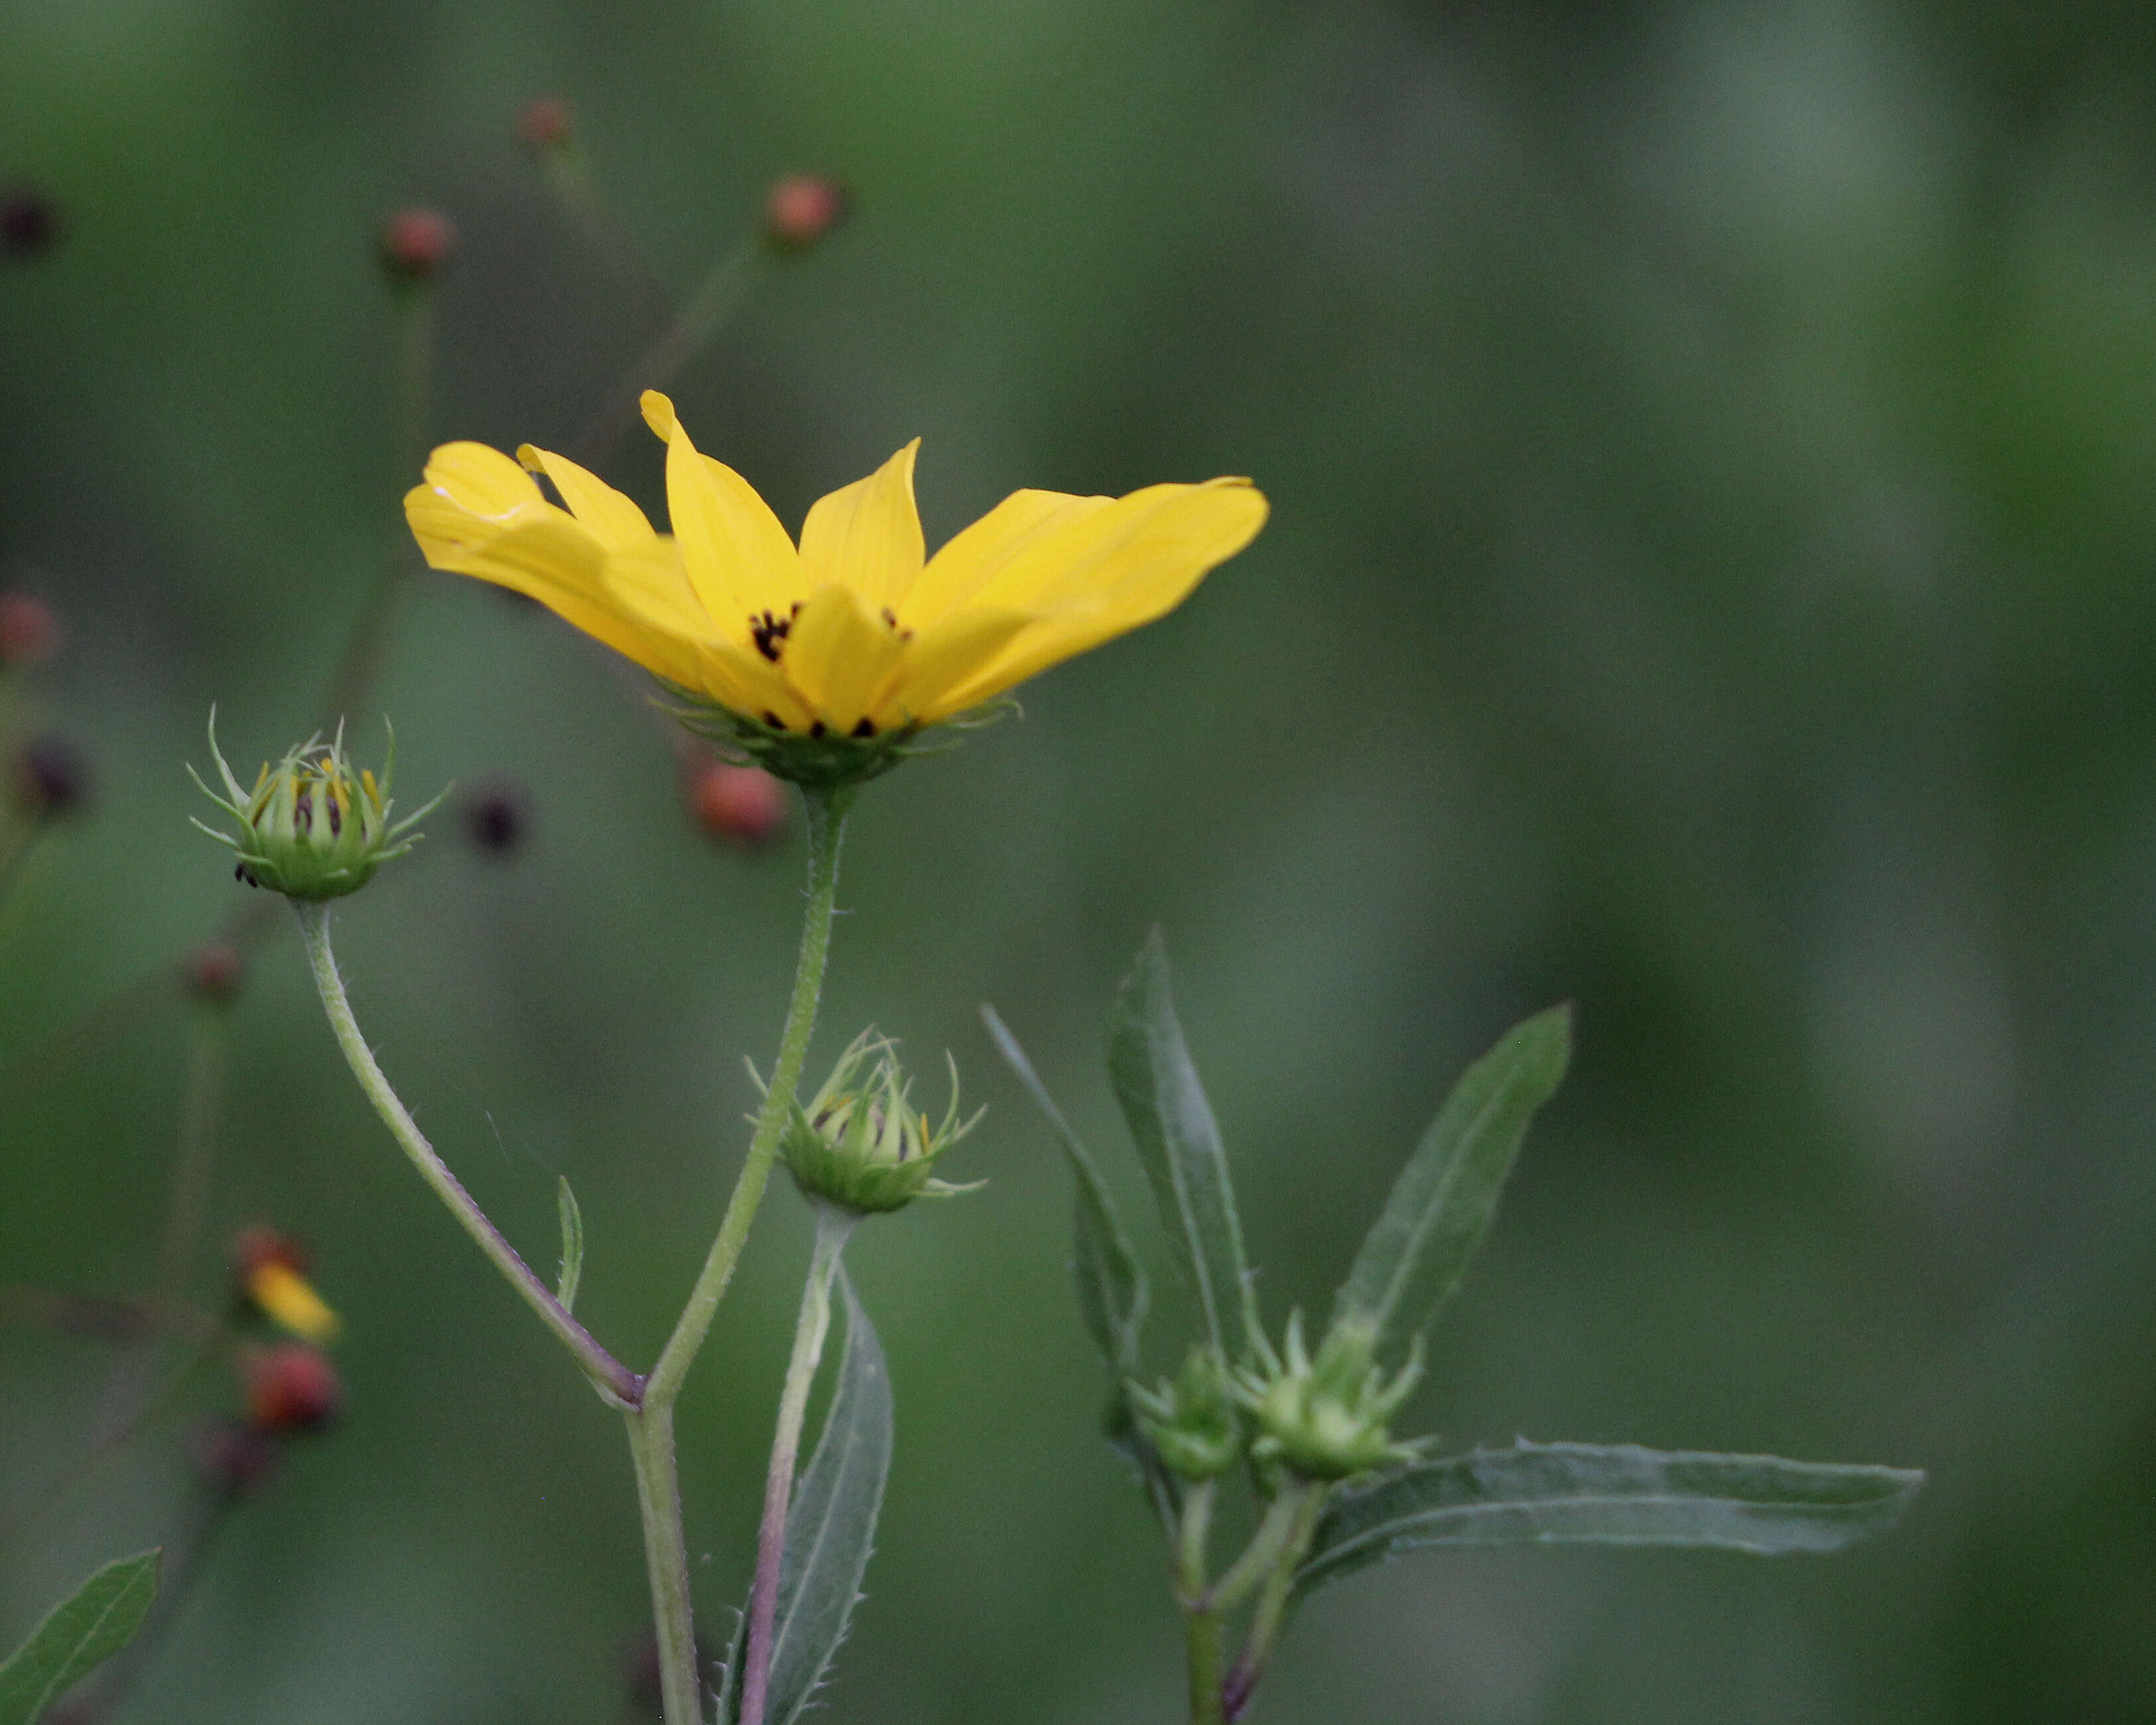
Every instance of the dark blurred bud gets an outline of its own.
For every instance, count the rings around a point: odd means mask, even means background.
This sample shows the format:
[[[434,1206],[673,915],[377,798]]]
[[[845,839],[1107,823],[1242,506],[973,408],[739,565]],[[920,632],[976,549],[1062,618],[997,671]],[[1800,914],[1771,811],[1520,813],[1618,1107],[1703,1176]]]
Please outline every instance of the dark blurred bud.
[[[311,1257],[304,1246],[290,1236],[270,1227],[258,1225],[243,1229],[234,1235],[229,1258],[235,1274],[243,1284],[267,1266],[276,1266],[303,1276],[311,1269]]]
[[[49,657],[59,648],[64,633],[57,614],[44,601],[27,593],[13,591],[0,593],[0,670],[28,667]]]
[[[814,245],[843,222],[850,212],[851,197],[842,183],[825,176],[801,174],[783,177],[773,184],[766,197],[765,229],[768,240],[783,250],[799,250]]]
[[[396,212],[384,221],[377,236],[382,266],[395,282],[416,284],[429,281],[439,271],[454,249],[457,236],[454,227],[441,212],[426,208],[413,208]]]
[[[192,996],[207,1003],[222,1004],[235,997],[244,978],[245,960],[239,947],[228,942],[212,942],[198,947],[182,962],[182,983]]]
[[[33,737],[21,750],[17,761],[18,794],[25,809],[41,817],[60,817],[76,809],[88,794],[88,769],[79,750],[64,736],[49,732]]]
[[[198,1428],[190,1440],[190,1455],[200,1478],[213,1491],[233,1497],[246,1496],[264,1483],[275,1471],[279,1455],[274,1440],[264,1432],[240,1421],[215,1419]]]
[[[786,788],[777,778],[757,768],[714,762],[697,769],[690,788],[689,800],[692,814],[703,829],[716,839],[752,848],[768,843],[783,829],[788,816]]]
[[[536,155],[542,155],[571,142],[574,135],[573,116],[567,105],[557,97],[542,96],[530,100],[519,111],[514,129],[520,145]]]
[[[14,187],[0,195],[0,254],[10,260],[29,260],[49,250],[59,239],[61,225],[58,208],[48,196],[33,188]]]
[[[343,1395],[338,1375],[326,1354],[310,1344],[296,1342],[280,1343],[250,1354],[243,1365],[248,1420],[256,1431],[277,1436],[318,1431],[335,1418]]]
[[[465,813],[471,843],[483,854],[506,856],[520,849],[527,837],[530,825],[529,799],[520,786],[503,781],[483,788],[470,800]]]

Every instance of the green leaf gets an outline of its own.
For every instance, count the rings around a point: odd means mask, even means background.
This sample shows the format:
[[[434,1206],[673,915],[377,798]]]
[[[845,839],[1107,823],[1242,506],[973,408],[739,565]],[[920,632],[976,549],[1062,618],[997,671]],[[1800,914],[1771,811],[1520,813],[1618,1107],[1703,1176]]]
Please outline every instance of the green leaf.
[[[1633,1445],[1522,1443],[1515,1447],[1425,1462],[1373,1485],[1341,1491],[1325,1512],[1296,1583],[1298,1599],[1332,1581],[1424,1547],[1578,1544],[1702,1547],[1768,1555],[1834,1551],[1892,1527],[1923,1480],[1922,1472],[1879,1466],[1804,1463],[1772,1457],[1650,1450]]]
[[[846,1312],[846,1337],[832,1400],[815,1451],[797,1482],[788,1510],[778,1599],[766,1714],[767,1725],[793,1725],[807,1711],[846,1631],[867,1568],[891,1455],[894,1419],[888,1368],[877,1337],[843,1266],[837,1276]],[[737,1721],[740,1702],[734,1679],[742,1656],[747,1614],[744,1608],[721,1692],[721,1718]]]
[[[562,1245],[557,1296],[565,1311],[572,1312],[580,1283],[583,1255],[583,1230],[579,1208],[565,1175],[558,1178],[557,1197]]]
[[[152,1549],[109,1563],[92,1575],[72,1597],[57,1605],[0,1669],[0,1725],[30,1725],[53,1703],[100,1664],[121,1650],[135,1636],[156,1597],[162,1552]]]
[[[1081,1317],[1106,1359],[1120,1400],[1122,1383],[1138,1373],[1142,1328],[1150,1296],[1146,1280],[1094,1161],[1048,1093],[1021,1046],[991,1006],[982,1007],[982,1017],[998,1050],[1047,1121],[1060,1144],[1075,1178],[1073,1266]]]
[[[1463,1076],[1404,1167],[1336,1298],[1333,1322],[1363,1322],[1380,1335],[1411,1336],[1421,1331],[1460,1279],[1494,1217],[1496,1204],[1532,1116],[1557,1089],[1570,1055],[1570,1008],[1559,1005],[1514,1027]]]
[[[1168,963],[1160,932],[1155,929],[1118,993],[1111,1019],[1110,1070],[1113,1086],[1152,1188],[1175,1256],[1198,1299],[1208,1337],[1230,1362],[1246,1353],[1249,1337],[1259,1327],[1229,1170],[1217,1126],[1189,1055],[1173,1007]]]

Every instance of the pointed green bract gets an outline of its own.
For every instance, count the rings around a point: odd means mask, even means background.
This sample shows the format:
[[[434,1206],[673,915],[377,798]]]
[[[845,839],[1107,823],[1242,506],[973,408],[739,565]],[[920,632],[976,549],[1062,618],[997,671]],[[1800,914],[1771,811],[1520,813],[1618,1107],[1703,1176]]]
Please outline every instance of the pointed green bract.
[[[1458,1283],[1485,1234],[1534,1111],[1556,1091],[1570,1055],[1570,1008],[1559,1005],[1514,1027],[1462,1076],[1403,1170],[1335,1301],[1333,1323],[1365,1325],[1375,1338],[1419,1334]]]
[[[1074,1271],[1082,1319],[1099,1347],[1120,1394],[1122,1382],[1138,1372],[1141,1332],[1150,1296],[1147,1282],[1095,1163],[1045,1089],[1020,1045],[991,1006],[981,1008],[983,1019],[998,1050],[1055,1134],[1075,1178]]]
[[[580,1283],[583,1255],[583,1231],[579,1207],[565,1175],[557,1180],[557,1199],[562,1244],[557,1296],[564,1309],[572,1313]]]
[[[0,1725],[31,1725],[54,1702],[99,1665],[124,1648],[136,1633],[156,1597],[162,1552],[155,1548],[108,1564],[92,1575],[70,1598],[56,1606],[0,1668]]]
[[[765,1717],[767,1725],[793,1725],[806,1713],[849,1627],[870,1555],[893,1445],[893,1409],[887,1365],[877,1337],[842,1266],[836,1274],[846,1313],[845,1340],[832,1400],[815,1451],[796,1485],[787,1517]],[[735,1675],[740,1668],[748,1613],[744,1606],[721,1697],[720,1719],[738,1720],[739,1697]]]
[[[1584,1544],[1712,1548],[1767,1555],[1835,1551],[1892,1527],[1923,1480],[1922,1472],[1879,1466],[1805,1463],[1772,1457],[1650,1450],[1634,1445],[1522,1443],[1514,1447],[1424,1462],[1372,1486],[1341,1491],[1326,1510],[1296,1583],[1298,1598],[1348,1574],[1425,1547]]]
[[[1110,1070],[1112,1084],[1150,1181],[1174,1255],[1198,1299],[1207,1337],[1231,1362],[1245,1356],[1258,1322],[1227,1162],[1214,1119],[1187,1049],[1173,1005],[1167,957],[1159,930],[1154,930],[1119,991],[1111,1018]]]

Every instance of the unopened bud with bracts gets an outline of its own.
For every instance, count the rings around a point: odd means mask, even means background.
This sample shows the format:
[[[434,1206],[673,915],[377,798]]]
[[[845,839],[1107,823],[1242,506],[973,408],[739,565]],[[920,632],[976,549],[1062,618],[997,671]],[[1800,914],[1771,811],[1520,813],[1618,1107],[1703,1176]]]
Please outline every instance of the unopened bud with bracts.
[[[333,1339],[341,1328],[341,1320],[306,1279],[311,1260],[300,1244],[271,1229],[256,1227],[243,1230],[235,1240],[231,1259],[241,1295],[254,1307],[295,1336],[319,1344]]]
[[[16,793],[18,804],[32,817],[42,819],[64,816],[76,810],[88,797],[90,780],[87,766],[79,749],[65,737],[55,732],[44,732],[31,738],[21,749],[16,760]]]
[[[257,1431],[276,1435],[294,1435],[321,1430],[336,1417],[342,1403],[342,1385],[334,1368],[321,1350],[304,1343],[283,1343],[249,1354],[242,1363],[249,1422]]]
[[[1389,1381],[1373,1360],[1375,1336],[1366,1324],[1337,1323],[1324,1338],[1314,1361],[1305,1348],[1301,1313],[1289,1319],[1284,1358],[1258,1335],[1259,1363],[1239,1373],[1238,1394],[1260,1430],[1251,1453],[1261,1461],[1276,1461],[1306,1479],[1339,1480],[1412,1461],[1420,1453],[1417,1444],[1394,1442],[1386,1425],[1422,1377],[1421,1343],[1417,1337],[1407,1364]]]
[[[767,844],[784,828],[788,810],[788,793],[782,783],[759,768],[721,762],[708,762],[696,771],[688,787],[689,806],[699,826],[712,837],[750,850]]]
[[[897,1210],[919,1196],[946,1197],[968,1189],[932,1178],[936,1161],[970,1130],[980,1115],[959,1121],[956,1064],[951,1063],[951,1099],[942,1122],[935,1122],[909,1102],[910,1082],[899,1066],[894,1043],[870,1030],[855,1039],[815,1098],[804,1107],[797,1102],[781,1141],[780,1153],[804,1194],[863,1214]]]
[[[209,747],[227,794],[221,796],[189,768],[198,786],[240,825],[239,834],[226,834],[197,819],[193,824],[234,850],[238,879],[301,901],[322,901],[348,894],[366,885],[382,863],[406,854],[418,839],[413,826],[439,803],[446,790],[406,819],[392,824],[389,792],[396,752],[393,730],[380,782],[369,769],[355,771],[344,749],[341,727],[336,740],[325,746],[317,736],[289,751],[275,766],[264,765],[252,791],[244,791],[217,747],[213,711]]]
[[[384,219],[377,233],[377,249],[384,270],[394,285],[413,285],[430,281],[443,268],[456,245],[456,228],[440,211],[422,207],[401,209]]]
[[[24,669],[50,657],[59,648],[64,633],[59,616],[46,602],[28,593],[11,591],[0,593],[0,670]]]
[[[771,244],[782,251],[798,251],[812,247],[839,225],[850,213],[851,196],[843,183],[829,177],[814,174],[795,174],[783,177],[773,183],[766,196],[765,235]]]
[[[528,100],[518,112],[514,127],[517,141],[531,154],[542,156],[572,143],[574,137],[573,116],[567,104],[556,96],[540,96]]]
[[[1133,1383],[1128,1389],[1140,1427],[1171,1472],[1192,1483],[1214,1479],[1236,1466],[1245,1450],[1244,1424],[1236,1404],[1231,1377],[1218,1351],[1206,1345],[1194,1345],[1177,1377],[1149,1391]]]

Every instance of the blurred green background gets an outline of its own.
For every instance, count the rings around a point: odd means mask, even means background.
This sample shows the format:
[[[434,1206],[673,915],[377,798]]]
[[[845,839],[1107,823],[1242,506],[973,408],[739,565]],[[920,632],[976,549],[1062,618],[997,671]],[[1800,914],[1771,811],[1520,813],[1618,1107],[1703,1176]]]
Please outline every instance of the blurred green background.
[[[1024,715],[873,788],[854,824],[819,1065],[872,1019],[929,1066],[948,1047],[991,1114],[952,1165],[987,1190],[865,1230],[850,1256],[893,1358],[900,1448],[870,1595],[826,1700],[834,1722],[1173,1719],[1180,1654],[1155,1532],[1093,1425],[1102,1384],[1067,1286],[1068,1180],[974,1018],[996,1003],[1153,1236],[1101,1067],[1108,999],[1149,924],[1166,928],[1186,1025],[1236,1161],[1268,1317],[1322,1307],[1399,1163],[1460,1067],[1527,1010],[1576,999],[1580,1052],[1466,1291],[1441,1321],[1414,1424],[1462,1448],[1520,1434],[1922,1466],[1932,1484],[1894,1536],[1829,1560],[1549,1553],[1434,1555],[1327,1593],[1299,1620],[1257,1717],[1335,1722],[2143,1721],[2156,1716],[2156,28],[2144,7],[1968,1],[1589,6],[1007,0],[297,6],[261,0],[9,0],[0,7],[0,181],[51,197],[59,244],[0,268],[0,583],[52,600],[70,638],[28,693],[95,766],[90,805],[31,855],[0,917],[0,1282],[124,1296],[147,1285],[174,1138],[188,1018],[169,965],[246,897],[187,819],[207,708],[246,764],[296,738],[398,527],[380,216],[432,203],[462,236],[439,293],[433,435],[564,447],[662,320],[555,204],[511,131],[527,97],[568,100],[598,182],[673,295],[747,228],[774,174],[820,167],[853,185],[857,218],[775,275],[674,387],[687,424],[788,520],[918,433],[931,545],[1021,485],[1088,492],[1247,472],[1272,496],[1271,526],[1170,619],[1031,685]],[[590,1234],[582,1312],[633,1363],[650,1358],[701,1256],[746,1137],[744,1052],[769,1058],[796,934],[799,842],[730,850],[688,820],[666,736],[603,650],[470,582],[428,575],[400,621],[377,703],[398,721],[405,789],[521,783],[532,824],[513,858],[480,855],[453,813],[340,920],[360,1017],[436,1142],[535,1261],[552,1262],[555,1176],[573,1180]],[[162,1722],[612,1721],[646,1599],[620,1431],[399,1161],[338,1063],[288,934],[264,948],[238,1008],[213,1231],[267,1219],[305,1235],[346,1326],[347,1416],[232,1519],[127,1710]],[[781,1183],[683,1407],[685,1486],[707,1626],[737,1601],[808,1228]],[[95,1563],[185,1527],[184,1416],[0,1550],[0,1641]],[[0,1514],[35,1506],[96,1421],[111,1348],[20,1323],[0,1336]],[[608,473],[655,507],[657,452],[639,430]],[[213,1371],[182,1413],[231,1403]]]

